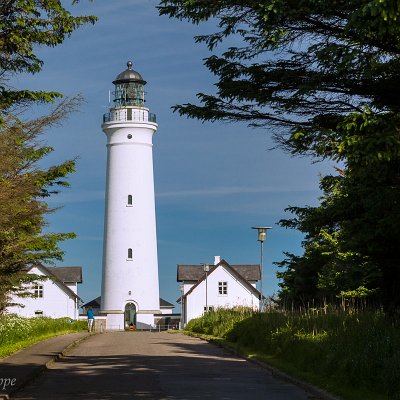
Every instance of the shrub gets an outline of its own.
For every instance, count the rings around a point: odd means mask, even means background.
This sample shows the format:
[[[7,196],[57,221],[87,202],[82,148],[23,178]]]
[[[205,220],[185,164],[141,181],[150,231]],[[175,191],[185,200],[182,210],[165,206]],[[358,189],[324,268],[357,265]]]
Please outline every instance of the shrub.
[[[219,337],[224,337],[228,332],[232,330],[236,323],[241,321],[246,318],[250,317],[254,312],[251,308],[243,307],[235,307],[230,309],[224,308],[218,308],[214,310],[211,310],[206,313],[200,318],[193,319],[186,325],[185,330],[193,332],[216,336]]]

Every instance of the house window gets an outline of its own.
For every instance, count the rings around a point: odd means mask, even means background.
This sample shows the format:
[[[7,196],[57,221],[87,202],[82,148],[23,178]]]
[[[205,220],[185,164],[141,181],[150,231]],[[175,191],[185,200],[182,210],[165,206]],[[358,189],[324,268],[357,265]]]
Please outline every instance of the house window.
[[[127,205],[132,205],[133,201],[133,199],[132,195],[128,195]]]
[[[35,311],[35,316],[38,317],[42,317],[43,315],[43,311],[39,310]]]
[[[218,282],[218,291],[219,295],[227,295],[227,282],[225,281],[223,282]]]
[[[130,261],[133,257],[133,253],[132,248],[129,248],[128,251],[128,258]]]
[[[214,309],[214,307],[212,306],[205,307],[204,305],[204,312],[211,311],[215,310]]]
[[[35,285],[34,288],[34,297],[39,298],[43,298],[43,285]]]

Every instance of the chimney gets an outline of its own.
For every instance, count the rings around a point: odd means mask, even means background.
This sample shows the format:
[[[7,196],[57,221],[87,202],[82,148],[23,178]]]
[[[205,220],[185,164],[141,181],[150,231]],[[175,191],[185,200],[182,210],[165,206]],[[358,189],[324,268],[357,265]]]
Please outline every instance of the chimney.
[[[214,265],[216,265],[221,261],[221,257],[219,256],[214,256]]]

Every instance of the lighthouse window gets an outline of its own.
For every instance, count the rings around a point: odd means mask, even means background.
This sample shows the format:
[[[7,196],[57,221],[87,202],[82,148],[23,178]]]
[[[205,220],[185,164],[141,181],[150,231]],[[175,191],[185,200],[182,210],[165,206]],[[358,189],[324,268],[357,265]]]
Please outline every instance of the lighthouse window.
[[[132,120],[132,109],[128,108],[130,109],[127,109],[127,120]]]
[[[133,201],[132,195],[128,195],[127,205],[131,206]]]
[[[129,248],[128,251],[128,259],[132,259],[133,257],[133,255],[132,248]]]
[[[132,139],[132,135],[130,134],[128,134],[127,137],[128,139]]]

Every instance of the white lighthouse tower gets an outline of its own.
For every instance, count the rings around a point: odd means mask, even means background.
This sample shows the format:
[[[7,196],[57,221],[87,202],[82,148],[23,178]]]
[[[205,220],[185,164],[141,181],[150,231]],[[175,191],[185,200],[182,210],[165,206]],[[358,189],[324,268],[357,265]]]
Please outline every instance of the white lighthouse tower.
[[[115,86],[113,104],[103,119],[102,129],[107,136],[107,169],[102,282],[101,313],[107,315],[107,329],[127,329],[131,323],[142,329],[154,324],[154,315],[160,312],[155,206],[152,149],[152,138],[157,129],[156,118],[144,105],[144,87],[146,83],[140,74],[132,69],[132,62],[128,61],[126,70],[120,73],[113,82]]]

